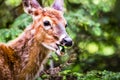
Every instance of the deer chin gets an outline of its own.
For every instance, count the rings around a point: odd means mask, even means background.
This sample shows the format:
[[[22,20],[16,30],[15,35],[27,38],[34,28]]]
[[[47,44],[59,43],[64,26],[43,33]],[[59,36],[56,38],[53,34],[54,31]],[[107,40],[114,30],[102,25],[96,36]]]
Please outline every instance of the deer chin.
[[[58,56],[60,56],[64,55],[65,49],[63,48],[65,47],[61,45],[56,43],[50,44],[48,44],[42,43],[42,45],[50,50],[54,51]]]

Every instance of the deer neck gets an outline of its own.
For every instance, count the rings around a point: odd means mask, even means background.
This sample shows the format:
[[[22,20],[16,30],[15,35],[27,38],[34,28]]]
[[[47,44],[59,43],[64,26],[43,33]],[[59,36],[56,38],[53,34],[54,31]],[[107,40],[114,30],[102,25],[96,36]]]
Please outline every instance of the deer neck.
[[[18,38],[13,41],[12,41],[9,43],[8,44],[14,51],[16,56],[17,56],[19,60],[18,59],[19,63],[19,67],[17,68],[16,69],[20,75],[18,75],[22,78],[26,78],[24,77],[28,78],[30,80],[42,70],[42,67],[48,56],[49,52],[49,50],[42,45],[41,44],[35,37],[34,34],[36,30],[35,31],[34,26],[29,26]],[[27,77],[26,76],[27,74]]]

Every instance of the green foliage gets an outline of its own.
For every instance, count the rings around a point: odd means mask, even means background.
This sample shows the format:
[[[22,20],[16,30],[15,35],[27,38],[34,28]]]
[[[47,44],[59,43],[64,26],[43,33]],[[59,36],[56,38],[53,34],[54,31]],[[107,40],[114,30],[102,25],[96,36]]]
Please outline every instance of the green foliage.
[[[79,57],[77,54],[77,60],[74,66],[78,66],[76,67],[79,68],[74,70],[83,71],[89,70],[92,68],[97,69],[106,69],[106,63],[102,63],[102,59],[105,57],[110,57],[116,55],[118,55],[120,50],[119,39],[120,38],[118,38],[120,34],[119,31],[119,24],[117,24],[117,20],[119,21],[115,16],[113,13],[114,6],[116,5],[116,0],[110,0],[112,1],[106,0],[78,0],[80,1],[74,0],[68,0],[68,2],[72,5],[68,5],[66,15],[65,15],[69,25],[69,27],[68,31],[74,40],[75,44],[74,49],[76,49],[75,53],[79,54]],[[74,69],[73,65],[70,69]],[[98,58],[100,62],[96,62],[99,61],[95,58]],[[99,63],[99,67],[97,66]],[[88,68],[86,67],[84,66],[88,66]],[[104,67],[102,67],[103,64]],[[69,13],[69,17],[68,15]],[[100,67],[101,64],[101,68]],[[118,63],[117,64],[118,66]],[[112,67],[112,64],[111,65]]]
[[[5,3],[10,6],[14,7],[20,5],[20,4],[22,0],[6,0]]]
[[[10,29],[2,29],[0,30],[0,34],[1,38],[0,36],[0,42],[6,42],[10,40],[11,39],[13,39],[17,37],[19,33],[20,34],[22,31],[16,28],[12,28]]]
[[[80,76],[79,80],[119,80],[120,78],[120,73],[116,73],[108,71],[90,71],[92,72],[88,72],[87,74]]]
[[[26,14],[23,14],[21,15],[17,18],[16,19],[12,25],[12,27],[18,27],[23,30],[24,28],[25,30],[25,27],[29,25],[32,21],[32,20],[31,16],[30,16]]]
[[[63,57],[59,57],[55,54],[53,52],[52,56],[53,60],[55,66],[66,63],[73,63],[72,65],[64,66],[62,68],[62,72],[58,73],[57,77],[62,77],[63,80],[67,80],[69,78],[79,80],[120,80],[120,72],[119,74],[120,68],[120,29],[119,31],[120,23],[119,25],[120,19],[119,10],[120,6],[119,5],[120,1],[118,0],[65,0],[65,18],[67,19],[68,23],[67,31],[72,38],[74,42],[74,44],[72,48],[66,48],[66,53]],[[26,14],[24,14],[21,8],[21,0],[7,0],[3,1],[0,1],[1,5],[0,6],[0,42],[7,42],[15,38],[22,32],[25,27],[29,25],[32,21],[31,17]],[[53,0],[42,0],[42,4],[46,6],[51,5],[51,4]],[[51,78],[52,75],[46,74],[45,74],[41,77],[37,79],[39,80]],[[51,65],[50,61],[48,61],[48,65]],[[109,71],[116,71],[118,73],[111,72]],[[91,71],[93,70],[102,70],[100,71]],[[71,57],[74,53],[75,56]],[[104,71],[104,70],[108,70],[108,71]]]
[[[0,29],[0,34],[1,38],[0,36],[0,42],[6,42],[10,40],[15,39],[22,31],[26,26],[30,24],[31,21],[32,23],[32,21],[31,17],[26,14],[23,14],[17,18],[16,19],[12,25],[11,24],[9,29]]]
[[[97,71],[95,70],[85,73],[86,74],[70,71],[72,70],[65,70],[61,72],[57,75],[62,76],[62,79],[59,80],[70,80],[68,79],[73,80],[71,79],[76,80],[120,80],[120,73],[119,72],[115,73],[110,71],[103,70],[105,71]],[[44,76],[40,76],[42,77],[37,79],[38,80],[51,79],[51,76],[47,75],[42,75]]]

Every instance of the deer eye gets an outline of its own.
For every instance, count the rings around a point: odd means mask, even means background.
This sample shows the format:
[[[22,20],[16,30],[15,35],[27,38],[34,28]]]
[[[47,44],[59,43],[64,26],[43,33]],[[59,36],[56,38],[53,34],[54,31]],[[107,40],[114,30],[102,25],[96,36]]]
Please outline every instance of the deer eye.
[[[44,22],[44,26],[51,26],[50,22],[48,21],[44,21],[43,24]]]
[[[43,22],[43,23],[45,30],[47,30],[51,29],[51,26],[50,21],[47,20]]]

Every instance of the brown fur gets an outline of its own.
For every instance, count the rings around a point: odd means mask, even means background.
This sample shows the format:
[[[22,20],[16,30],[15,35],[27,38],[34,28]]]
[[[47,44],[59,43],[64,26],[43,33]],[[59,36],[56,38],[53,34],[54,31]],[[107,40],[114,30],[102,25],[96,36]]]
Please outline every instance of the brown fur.
[[[40,25],[38,25],[39,21],[40,23],[43,17],[44,18],[46,16],[50,18],[53,22],[52,22],[55,26],[57,23],[57,21],[61,21],[61,23],[65,24],[63,16],[59,12],[59,11],[48,9],[48,11],[44,11],[42,12],[38,11],[37,14],[41,15],[41,18],[37,18],[39,19],[33,21],[33,24],[26,28],[22,34],[19,37],[12,41],[7,44],[1,43],[0,44],[0,80],[31,80],[35,79],[38,75],[40,71],[41,71],[44,64],[45,63],[50,51],[42,45],[41,46],[41,42],[52,43],[58,40],[58,38],[56,37],[60,36],[51,30],[48,30],[47,32],[43,29],[42,24]],[[48,35],[51,37],[47,37]],[[49,35],[54,35],[52,36]]]

